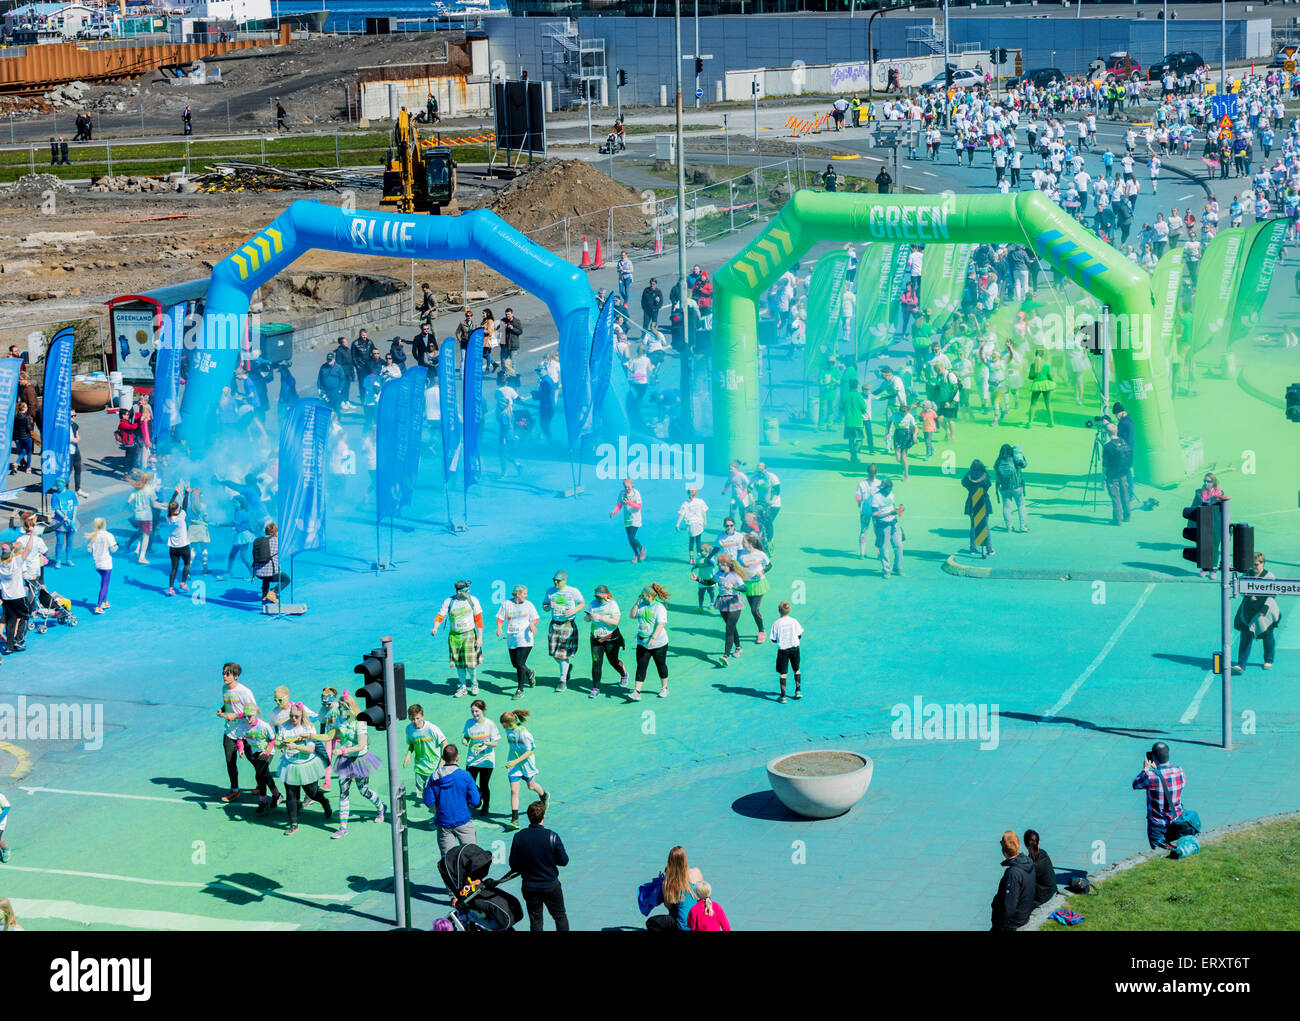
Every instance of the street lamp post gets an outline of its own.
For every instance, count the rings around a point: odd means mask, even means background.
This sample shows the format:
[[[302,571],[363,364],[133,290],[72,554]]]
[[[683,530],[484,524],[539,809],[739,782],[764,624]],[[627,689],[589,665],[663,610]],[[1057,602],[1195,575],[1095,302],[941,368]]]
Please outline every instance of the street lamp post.
[[[1226,96],[1226,63],[1227,59],[1226,46],[1226,0],[1221,0],[1221,61],[1220,84],[1219,93]]]
[[[676,73],[676,98],[675,109],[676,121],[678,264],[678,287],[683,343],[681,354],[681,411],[686,423],[688,435],[693,435],[694,428],[690,325],[687,307],[685,256],[685,190],[682,89],[683,83],[681,29],[681,0],[674,1]]]
[[[1168,0],[1162,0],[1162,24],[1163,28],[1162,41],[1164,54],[1167,56],[1169,52],[1168,45],[1168,33],[1167,29],[1168,21]]]

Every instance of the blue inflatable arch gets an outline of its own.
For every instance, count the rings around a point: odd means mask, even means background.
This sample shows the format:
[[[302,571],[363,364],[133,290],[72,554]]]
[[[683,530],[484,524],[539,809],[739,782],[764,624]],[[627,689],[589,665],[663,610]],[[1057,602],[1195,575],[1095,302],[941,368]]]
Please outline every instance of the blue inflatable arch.
[[[582,271],[526,238],[494,213],[482,209],[457,216],[417,216],[385,212],[347,211],[315,201],[296,201],[274,221],[214,267],[204,310],[203,334],[193,354],[182,406],[182,436],[193,449],[204,449],[214,434],[213,423],[222,388],[230,383],[239,358],[252,293],[311,249],[361,254],[452,261],[474,259],[544,300],[558,328],[561,359],[578,350],[584,362],[590,349],[595,295]],[[572,400],[582,400],[586,396],[575,388]]]

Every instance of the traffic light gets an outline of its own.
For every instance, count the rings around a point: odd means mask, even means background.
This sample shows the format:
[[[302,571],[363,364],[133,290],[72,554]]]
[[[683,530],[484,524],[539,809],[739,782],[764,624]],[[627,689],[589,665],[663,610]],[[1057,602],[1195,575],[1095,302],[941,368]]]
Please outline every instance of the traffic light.
[[[879,55],[879,49],[874,47],[872,49],[872,62],[878,62],[880,58]]]
[[[355,697],[363,704],[358,719],[365,721],[374,730],[385,731],[390,722],[396,724],[406,716],[406,705],[404,681],[404,665],[400,663],[393,664],[393,698],[395,718],[390,721],[386,711],[386,651],[382,648],[372,650],[363,657],[362,662],[354,667],[354,673],[362,675],[363,685],[355,691]]]
[[[1300,422],[1300,383],[1292,383],[1287,388],[1285,398],[1286,412],[1286,416],[1289,421],[1296,422]]]
[[[618,86],[621,87],[626,86],[628,82],[628,76],[626,70],[620,68],[618,71]]]
[[[1182,516],[1192,524],[1182,530],[1183,538],[1192,541],[1194,545],[1182,551],[1183,558],[1194,563],[1201,570],[1215,570],[1214,553],[1213,517],[1218,505],[1202,504],[1198,506],[1183,509]]]
[[[1008,60],[1008,50],[1005,48],[998,48],[998,64],[1006,64]]]
[[[945,84],[947,87],[951,87],[953,83],[953,67],[946,65],[945,68]]]
[[[1243,524],[1233,524],[1232,529],[1232,562],[1233,570],[1238,573],[1253,574],[1255,569],[1254,560],[1254,527]]]
[[[997,64],[998,60],[998,49],[991,49],[989,52],[989,60],[991,64]]]
[[[697,56],[695,59],[695,72],[696,76],[701,75],[704,69],[704,62],[702,57]]]

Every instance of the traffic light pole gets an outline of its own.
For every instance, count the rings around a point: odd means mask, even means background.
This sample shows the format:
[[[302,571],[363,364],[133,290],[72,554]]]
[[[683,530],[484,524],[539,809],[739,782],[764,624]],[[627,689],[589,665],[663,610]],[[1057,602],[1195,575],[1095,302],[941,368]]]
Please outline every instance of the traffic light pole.
[[[1218,506],[1221,517],[1221,634],[1222,703],[1222,745],[1225,750],[1232,750],[1231,680],[1232,674],[1232,625],[1231,610],[1232,590],[1231,575],[1232,561],[1231,552],[1232,542],[1230,524],[1229,499],[1223,498]]]
[[[398,730],[401,721],[397,717],[392,637],[383,637],[382,642],[384,654],[385,694],[385,711],[388,722],[386,730],[389,784],[392,800],[391,822],[394,866],[394,890],[397,928],[410,930],[410,889],[408,875],[408,857],[406,827],[406,808],[401,780],[400,757]]]

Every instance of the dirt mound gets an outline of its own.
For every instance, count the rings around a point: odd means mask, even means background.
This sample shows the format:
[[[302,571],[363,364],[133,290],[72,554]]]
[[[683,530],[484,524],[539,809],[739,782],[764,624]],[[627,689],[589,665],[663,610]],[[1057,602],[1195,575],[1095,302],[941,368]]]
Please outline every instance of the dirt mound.
[[[550,159],[536,163],[494,196],[487,207],[539,243],[549,247],[565,243],[564,220],[569,220],[568,233],[573,244],[579,242],[582,234],[609,237],[611,208],[614,237],[625,238],[650,233],[650,218],[643,209],[643,198],[637,190],[620,184],[584,161]]]

